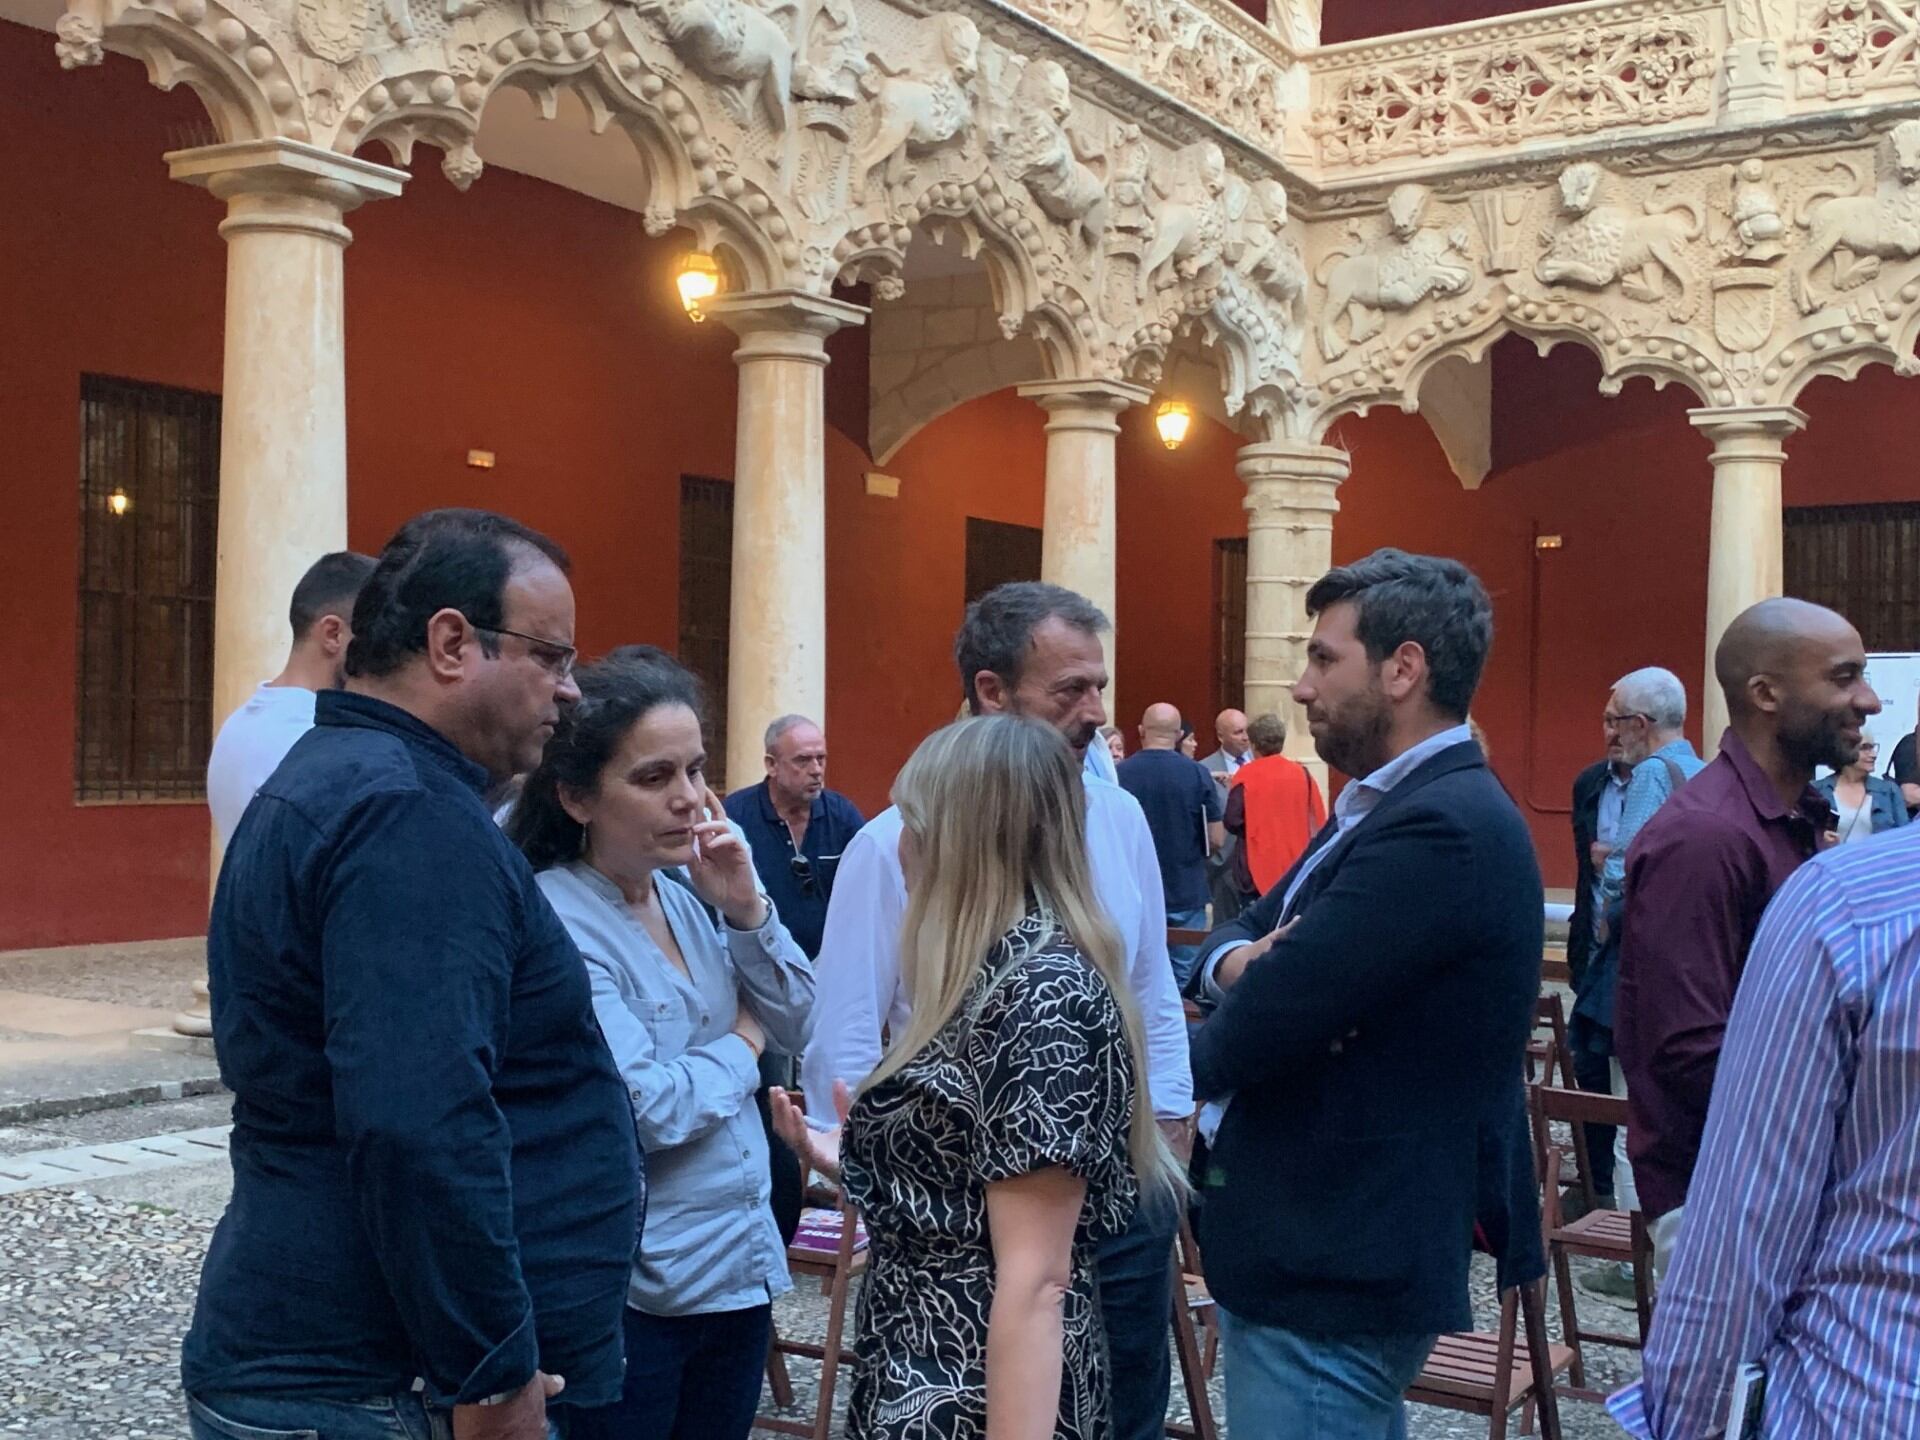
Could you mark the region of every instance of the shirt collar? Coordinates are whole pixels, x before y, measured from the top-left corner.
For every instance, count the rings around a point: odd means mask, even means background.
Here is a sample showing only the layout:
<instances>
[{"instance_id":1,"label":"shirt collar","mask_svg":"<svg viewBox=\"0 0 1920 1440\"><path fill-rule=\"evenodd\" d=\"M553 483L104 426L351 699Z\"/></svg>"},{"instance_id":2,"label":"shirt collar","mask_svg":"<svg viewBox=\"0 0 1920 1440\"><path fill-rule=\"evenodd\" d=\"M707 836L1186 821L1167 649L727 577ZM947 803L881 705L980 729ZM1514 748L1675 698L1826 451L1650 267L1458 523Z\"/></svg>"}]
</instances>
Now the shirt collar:
<instances>
[{"instance_id":1,"label":"shirt collar","mask_svg":"<svg viewBox=\"0 0 1920 1440\"><path fill-rule=\"evenodd\" d=\"M1802 792L1796 808L1790 809L1782 804L1770 780L1735 731L1730 726L1721 736L1720 755L1725 758L1739 780L1756 814L1764 820L1788 820L1798 817L1822 828L1833 813L1822 796L1810 785Z\"/></svg>"},{"instance_id":2,"label":"shirt collar","mask_svg":"<svg viewBox=\"0 0 1920 1440\"><path fill-rule=\"evenodd\" d=\"M445 736L412 713L374 696L341 690L319 691L315 698L315 726L373 729L393 734L433 759L484 797L491 784L491 777L485 768L465 755Z\"/></svg>"},{"instance_id":3,"label":"shirt collar","mask_svg":"<svg viewBox=\"0 0 1920 1440\"><path fill-rule=\"evenodd\" d=\"M1389 792L1421 765L1439 753L1456 745L1472 741L1472 732L1464 722L1422 740L1362 779L1355 780L1343 790L1336 804L1336 811L1346 813L1361 805L1368 809L1380 797ZM1357 792L1370 792L1364 803Z\"/></svg>"}]
</instances>

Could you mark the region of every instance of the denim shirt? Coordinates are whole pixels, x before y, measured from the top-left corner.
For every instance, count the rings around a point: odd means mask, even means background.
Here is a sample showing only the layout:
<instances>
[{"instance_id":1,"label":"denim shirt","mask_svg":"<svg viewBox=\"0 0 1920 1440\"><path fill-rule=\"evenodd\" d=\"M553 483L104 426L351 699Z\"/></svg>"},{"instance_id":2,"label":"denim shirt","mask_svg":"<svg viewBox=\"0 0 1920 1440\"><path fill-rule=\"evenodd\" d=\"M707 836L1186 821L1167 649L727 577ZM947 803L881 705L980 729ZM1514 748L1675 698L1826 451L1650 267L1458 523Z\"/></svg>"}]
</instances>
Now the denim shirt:
<instances>
[{"instance_id":1,"label":"denim shirt","mask_svg":"<svg viewBox=\"0 0 1920 1440\"><path fill-rule=\"evenodd\" d=\"M732 1033L742 998L765 1029L770 1050L799 1054L808 1038L814 990L813 968L770 906L767 920L753 932L717 926L691 890L676 883L657 883L658 898L688 970L684 975L653 942L615 884L583 861L542 871L537 881L586 958L595 1009L626 1086L640 1140L647 1153L648 1211L643 1243L634 1258L627 1303L647 1314L669 1316L715 1313L758 1306L791 1289L784 1249L770 1206L770 1168L765 1132L753 1099L760 1082L757 1060L747 1041Z\"/></svg>"},{"instance_id":2,"label":"denim shirt","mask_svg":"<svg viewBox=\"0 0 1920 1440\"><path fill-rule=\"evenodd\" d=\"M222 1077L234 1094L233 1198L212 1239L182 1366L188 1392L363 1400L408 1391L417 1375L435 1403L464 1403L519 1388L539 1369L567 1377L566 1401L590 1407L617 1399L622 1377L620 1306L636 1238L640 1158L619 1075L595 1017L586 972L524 859L494 826L481 796L488 777L442 736L409 713L365 695L330 691L317 696L316 727L299 740L247 809L224 859L208 930L213 1026Z\"/></svg>"}]
</instances>

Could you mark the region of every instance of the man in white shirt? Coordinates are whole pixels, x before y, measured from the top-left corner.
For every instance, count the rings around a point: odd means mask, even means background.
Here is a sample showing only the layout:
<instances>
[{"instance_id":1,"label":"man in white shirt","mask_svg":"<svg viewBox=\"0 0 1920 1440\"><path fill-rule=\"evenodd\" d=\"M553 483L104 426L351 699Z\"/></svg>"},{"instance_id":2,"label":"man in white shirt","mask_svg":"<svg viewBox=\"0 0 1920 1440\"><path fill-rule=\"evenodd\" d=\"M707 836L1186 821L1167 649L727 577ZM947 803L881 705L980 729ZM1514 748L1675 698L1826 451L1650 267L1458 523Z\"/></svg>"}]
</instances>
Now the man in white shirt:
<instances>
[{"instance_id":1,"label":"man in white shirt","mask_svg":"<svg viewBox=\"0 0 1920 1440\"><path fill-rule=\"evenodd\" d=\"M831 1096L836 1078L857 1086L882 1057L882 1026L899 1026L907 1011L899 980L898 942L907 893L898 855L901 820L891 807L864 827L843 852L817 962L813 1036L803 1059L802 1080L810 1112L818 1122L837 1123ZM1083 761L1106 719L1102 695L1108 680L1101 635L1110 627L1104 614L1076 593L1040 581L999 586L970 606L955 643L955 656L971 713L1019 713L1056 727ZM1096 889L1127 949L1130 983L1144 1024L1151 1098L1163 1130L1182 1157L1189 1151L1193 1093L1183 1012L1167 954L1164 901L1153 839L1137 801L1117 786L1086 772L1089 859ZM1172 1301L1170 1253L1178 1219L1171 1207L1142 1207L1130 1231L1101 1247L1098 1263L1102 1309L1112 1354L1114 1440L1146 1440L1163 1435L1170 1376L1167 1332Z\"/></svg>"},{"instance_id":2,"label":"man in white shirt","mask_svg":"<svg viewBox=\"0 0 1920 1440\"><path fill-rule=\"evenodd\" d=\"M346 551L327 554L313 564L295 587L288 611L294 641L286 665L278 675L264 683L224 722L213 744L208 764L207 795L220 843L224 849L254 795L300 737L313 727L316 691L341 687L347 646L352 637L351 614L358 593L377 563L371 557Z\"/></svg>"}]
</instances>

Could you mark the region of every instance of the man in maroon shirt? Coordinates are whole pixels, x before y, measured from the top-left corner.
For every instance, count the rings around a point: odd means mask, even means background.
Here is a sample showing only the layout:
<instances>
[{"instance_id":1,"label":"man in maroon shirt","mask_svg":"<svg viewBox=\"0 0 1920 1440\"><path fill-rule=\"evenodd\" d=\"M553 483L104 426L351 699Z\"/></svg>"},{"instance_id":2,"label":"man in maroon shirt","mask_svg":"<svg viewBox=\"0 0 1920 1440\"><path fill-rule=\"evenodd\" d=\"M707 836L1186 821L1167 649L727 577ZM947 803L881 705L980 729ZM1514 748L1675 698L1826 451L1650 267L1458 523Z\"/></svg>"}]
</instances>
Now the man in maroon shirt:
<instances>
[{"instance_id":1,"label":"man in maroon shirt","mask_svg":"<svg viewBox=\"0 0 1920 1440\"><path fill-rule=\"evenodd\" d=\"M1734 620L1716 648L1714 668L1731 716L1716 759L1678 790L1642 829L1629 850L1616 1003L1616 1051L1627 1081L1630 1116L1628 1146L1641 1203L1654 1235L1656 1276L1665 1269L1700 1146L1722 1039L1741 971L1766 904L1792 871L1813 854L1832 824L1832 813L1811 786L1816 767L1849 765L1858 754L1865 719L1881 708L1865 677L1866 659L1860 635L1840 614L1802 601L1776 598L1751 607Z\"/></svg>"}]
</instances>

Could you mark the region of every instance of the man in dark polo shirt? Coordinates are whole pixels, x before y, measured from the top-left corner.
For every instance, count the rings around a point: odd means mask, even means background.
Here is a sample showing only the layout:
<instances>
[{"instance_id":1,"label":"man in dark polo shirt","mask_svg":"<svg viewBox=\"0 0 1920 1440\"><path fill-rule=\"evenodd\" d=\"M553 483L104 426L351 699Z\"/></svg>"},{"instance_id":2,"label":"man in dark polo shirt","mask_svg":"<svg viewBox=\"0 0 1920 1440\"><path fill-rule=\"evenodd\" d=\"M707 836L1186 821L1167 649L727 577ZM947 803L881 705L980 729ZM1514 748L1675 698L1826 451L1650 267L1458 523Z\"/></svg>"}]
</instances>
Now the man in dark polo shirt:
<instances>
[{"instance_id":1,"label":"man in dark polo shirt","mask_svg":"<svg viewBox=\"0 0 1920 1440\"><path fill-rule=\"evenodd\" d=\"M389 543L355 603L345 689L318 695L315 720L248 807L227 849L208 929L213 1027L223 1078L234 1093L233 1196L209 1247L182 1367L195 1440L274 1434L364 1440L451 1432L459 1440L547 1440L549 1399L590 1408L618 1398L623 1370L621 1318L640 1214L639 1153L626 1091L594 1017L586 969L524 859L495 826L483 798L490 784L534 767L574 688L574 601L559 547L513 520L455 509L415 517Z\"/></svg>"},{"instance_id":2,"label":"man in dark polo shirt","mask_svg":"<svg viewBox=\"0 0 1920 1440\"><path fill-rule=\"evenodd\" d=\"M1176 707L1158 702L1145 710L1140 727L1141 749L1117 768L1118 782L1140 803L1152 835L1162 879L1167 921L1170 928L1206 929L1210 889L1206 866L1208 856L1224 844L1224 801L1207 767L1179 752L1183 723ZM1168 947L1177 982L1184 991L1197 961L1196 946Z\"/></svg>"},{"instance_id":3,"label":"man in dark polo shirt","mask_svg":"<svg viewBox=\"0 0 1920 1440\"><path fill-rule=\"evenodd\" d=\"M793 938L810 960L817 958L835 871L845 847L866 821L848 798L826 788L827 746L821 727L805 717L791 713L772 721L765 734L765 779L729 794L723 803L729 818L746 834L761 883Z\"/></svg>"},{"instance_id":4,"label":"man in dark polo shirt","mask_svg":"<svg viewBox=\"0 0 1920 1440\"><path fill-rule=\"evenodd\" d=\"M1731 717L1716 759L1673 793L1629 846L1615 1013L1615 1045L1630 1101L1628 1148L1640 1201L1654 1240L1656 1277L1667 1267L1700 1146L1725 1029L1745 962L1766 905L1793 871L1816 852L1833 823L1832 811L1810 786L1817 766L1843 767L1857 758L1866 719L1882 707L1865 678L1866 658L1860 635L1845 618L1826 608L1793 599L1774 599L1752 606L1733 621L1716 648L1714 668Z\"/></svg>"}]
</instances>

